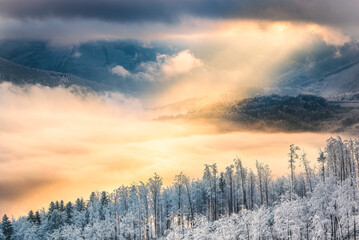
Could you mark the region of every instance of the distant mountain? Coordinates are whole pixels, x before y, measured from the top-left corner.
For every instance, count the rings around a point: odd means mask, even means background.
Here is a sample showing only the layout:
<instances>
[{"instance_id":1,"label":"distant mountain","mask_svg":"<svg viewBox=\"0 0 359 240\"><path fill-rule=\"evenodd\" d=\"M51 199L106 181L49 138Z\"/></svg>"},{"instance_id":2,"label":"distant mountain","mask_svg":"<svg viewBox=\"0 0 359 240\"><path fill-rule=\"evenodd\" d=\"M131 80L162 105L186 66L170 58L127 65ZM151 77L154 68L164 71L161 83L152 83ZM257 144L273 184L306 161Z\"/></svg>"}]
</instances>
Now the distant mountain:
<instances>
[{"instance_id":1,"label":"distant mountain","mask_svg":"<svg viewBox=\"0 0 359 240\"><path fill-rule=\"evenodd\" d=\"M17 64L35 69L70 74L89 81L80 82L91 89L93 84L133 94L140 93L145 90L150 90L156 83L137 81L125 76L119 76L112 73L111 69L119 65L132 73L136 73L142 64L149 61L155 61L158 54L174 54L178 49L157 44L150 46L145 45L141 42L128 40L108 41L99 41L83 43L73 46L56 46L44 41L16 40L0 40L0 57ZM295 95L302 94L313 94L327 96L359 91L359 43L351 42L341 46L329 46L324 43L318 43L308 49L300 49L289 56L287 60L282 63L279 69L271 76L276 84L272 93ZM9 78L4 71L3 77ZM167 83L160 83L163 85L155 87L162 87ZM29 84L34 80L28 79ZM22 80L26 81L23 75ZM49 85L53 83L43 83ZM96 90L101 89L96 86Z\"/></svg>"},{"instance_id":2,"label":"distant mountain","mask_svg":"<svg viewBox=\"0 0 359 240\"><path fill-rule=\"evenodd\" d=\"M61 85L68 87L68 86L75 85L87 87L93 90L109 90L112 88L109 86L104 84L91 81L66 73L62 73L51 71L41 70L20 65L7 60L0 57L0 82L8 81L18 85L29 84L41 84L41 85L53 87Z\"/></svg>"},{"instance_id":3,"label":"distant mountain","mask_svg":"<svg viewBox=\"0 0 359 240\"><path fill-rule=\"evenodd\" d=\"M341 47L328 46L324 44L320 44L308 49L295 52L283 66L279 70L276 74L277 86L281 94L300 94L305 93L316 94L324 96L336 95L359 90L359 43L348 43Z\"/></svg>"},{"instance_id":4,"label":"distant mountain","mask_svg":"<svg viewBox=\"0 0 359 240\"><path fill-rule=\"evenodd\" d=\"M45 41L11 40L2 40L0 43L0 57L21 65L37 69L63 73L71 74L80 78L89 80L97 84L108 86L116 90L120 89L125 92L137 92L148 87L146 83L139 83L114 74L110 71L113 67L120 65L130 72L134 72L141 63L149 61L155 61L157 54L166 53L171 53L171 49L158 46L147 46L140 42L127 40L117 41L103 41L83 43L75 46L54 46Z\"/></svg>"}]
</instances>

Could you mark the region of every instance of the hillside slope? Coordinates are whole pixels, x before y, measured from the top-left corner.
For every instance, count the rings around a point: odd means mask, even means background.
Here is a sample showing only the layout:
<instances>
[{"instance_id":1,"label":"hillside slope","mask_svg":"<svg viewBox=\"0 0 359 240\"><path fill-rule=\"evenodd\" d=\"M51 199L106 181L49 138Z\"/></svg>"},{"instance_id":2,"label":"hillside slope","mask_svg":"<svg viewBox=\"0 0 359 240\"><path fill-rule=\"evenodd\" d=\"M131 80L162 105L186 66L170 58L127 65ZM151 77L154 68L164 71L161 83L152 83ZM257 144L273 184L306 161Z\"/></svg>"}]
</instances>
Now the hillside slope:
<instances>
[{"instance_id":1,"label":"hillside slope","mask_svg":"<svg viewBox=\"0 0 359 240\"><path fill-rule=\"evenodd\" d=\"M296 52L291 55L286 63L284 63L275 75L276 80L276 84L281 94L302 94L304 93L317 94L325 96L340 94L359 90L359 47L358 43L349 43L341 47L327 46L322 44L309 49Z\"/></svg>"},{"instance_id":2,"label":"hillside slope","mask_svg":"<svg viewBox=\"0 0 359 240\"><path fill-rule=\"evenodd\" d=\"M8 81L18 85L31 84L40 84L45 86L54 87L61 85L67 87L73 85L84 86L96 91L101 90L109 90L112 88L104 84L101 84L78 77L71 74L36 69L20 65L7 60L0 57L0 82Z\"/></svg>"},{"instance_id":3,"label":"hillside slope","mask_svg":"<svg viewBox=\"0 0 359 240\"><path fill-rule=\"evenodd\" d=\"M164 53L171 53L169 49L160 46L154 47L149 47L140 42L127 40L88 42L72 46L54 46L45 41L15 40L2 40L0 43L0 57L21 65L41 70L51 71L71 74L80 78L89 80L96 83L110 86L114 89L126 92L136 92L146 88L146 83L133 81L112 73L111 69L116 66L120 65L130 72L134 72L141 63L151 61L155 61L157 54Z\"/></svg>"},{"instance_id":4,"label":"hillside slope","mask_svg":"<svg viewBox=\"0 0 359 240\"><path fill-rule=\"evenodd\" d=\"M188 112L175 115L166 115L159 118L168 120L175 119L184 119L213 121L217 126L223 125L223 120L233 123L233 127L241 129L256 131L261 130L261 131L278 132L278 131L291 132L311 131L318 132L345 132L353 134L358 131L359 117L359 107L356 102L336 101L329 101L322 97L311 95L301 95L293 96L272 94L274 95L261 96L234 101L229 102L208 104Z\"/></svg>"}]
</instances>

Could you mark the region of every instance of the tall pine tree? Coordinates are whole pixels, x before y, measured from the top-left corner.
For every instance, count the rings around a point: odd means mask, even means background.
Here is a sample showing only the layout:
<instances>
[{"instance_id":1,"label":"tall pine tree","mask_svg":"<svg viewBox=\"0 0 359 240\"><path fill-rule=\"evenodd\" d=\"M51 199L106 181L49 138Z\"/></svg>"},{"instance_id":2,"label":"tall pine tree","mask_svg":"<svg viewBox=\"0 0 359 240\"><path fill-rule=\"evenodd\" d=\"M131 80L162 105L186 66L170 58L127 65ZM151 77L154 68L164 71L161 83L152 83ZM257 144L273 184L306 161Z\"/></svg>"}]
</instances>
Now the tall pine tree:
<instances>
[{"instance_id":1,"label":"tall pine tree","mask_svg":"<svg viewBox=\"0 0 359 240\"><path fill-rule=\"evenodd\" d=\"M11 238L13 234L14 231L12 225L11 221L9 219L6 214L5 214L2 219L1 228L2 231L4 236L5 236L5 240L11 240Z\"/></svg>"}]
</instances>

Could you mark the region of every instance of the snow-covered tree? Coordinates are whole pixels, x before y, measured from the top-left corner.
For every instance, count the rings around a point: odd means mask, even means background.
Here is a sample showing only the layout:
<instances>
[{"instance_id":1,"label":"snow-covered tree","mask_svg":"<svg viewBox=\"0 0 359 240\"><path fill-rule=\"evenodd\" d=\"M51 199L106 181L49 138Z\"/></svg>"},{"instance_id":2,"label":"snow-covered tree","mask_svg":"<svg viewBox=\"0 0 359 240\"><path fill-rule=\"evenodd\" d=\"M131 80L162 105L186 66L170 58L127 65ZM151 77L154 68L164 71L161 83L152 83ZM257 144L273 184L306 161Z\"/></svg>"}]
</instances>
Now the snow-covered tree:
<instances>
[{"instance_id":1,"label":"snow-covered tree","mask_svg":"<svg viewBox=\"0 0 359 240\"><path fill-rule=\"evenodd\" d=\"M146 182L134 183L128 186L123 185L112 192L92 192L88 200L79 198L74 202L54 201L50 203L48 210L30 211L27 215L11 221L5 214L1 222L0 240L10 240L79 239L129 240L156 239L259 239L263 240L286 239L357 239L359 235L358 228L359 216L358 211L359 142L355 140L343 140L339 137L328 139L326 147L318 153L317 166L311 167L307 156L303 151L300 158L297 152L300 148L290 145L289 161L290 175L274 178L268 165L256 161L255 171L244 166L245 162L237 158L221 172L215 163L204 166L203 177L199 179L190 179L182 173L175 176L174 183L164 186L161 177L156 173ZM295 163L299 159L304 171L295 174Z\"/></svg>"},{"instance_id":2,"label":"snow-covered tree","mask_svg":"<svg viewBox=\"0 0 359 240\"><path fill-rule=\"evenodd\" d=\"M10 220L5 213L2 219L1 226L1 228L2 232L5 239L5 240L9 240L11 239L14 232L12 224Z\"/></svg>"}]
</instances>

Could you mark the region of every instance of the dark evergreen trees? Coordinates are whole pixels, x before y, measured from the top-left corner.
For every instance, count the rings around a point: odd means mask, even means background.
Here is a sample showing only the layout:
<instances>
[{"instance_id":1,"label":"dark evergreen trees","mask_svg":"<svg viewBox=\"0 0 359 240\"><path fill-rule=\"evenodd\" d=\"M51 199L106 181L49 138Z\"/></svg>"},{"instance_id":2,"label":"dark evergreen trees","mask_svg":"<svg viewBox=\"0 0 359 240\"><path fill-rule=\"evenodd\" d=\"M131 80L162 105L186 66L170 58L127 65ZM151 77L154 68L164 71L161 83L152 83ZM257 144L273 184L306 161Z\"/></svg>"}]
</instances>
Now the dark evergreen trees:
<instances>
[{"instance_id":1,"label":"dark evergreen trees","mask_svg":"<svg viewBox=\"0 0 359 240\"><path fill-rule=\"evenodd\" d=\"M72 222L73 215L72 217L73 213L73 206L71 202L68 202L65 207L66 217L65 223L66 222L68 224L72 224L73 220Z\"/></svg>"},{"instance_id":2,"label":"dark evergreen trees","mask_svg":"<svg viewBox=\"0 0 359 240\"><path fill-rule=\"evenodd\" d=\"M39 211L36 211L35 216L35 224L39 226L40 224L41 226L41 217Z\"/></svg>"},{"instance_id":3,"label":"dark evergreen trees","mask_svg":"<svg viewBox=\"0 0 359 240\"><path fill-rule=\"evenodd\" d=\"M2 219L1 225L1 229L3 234L5 238L5 240L11 240L12 236L14 231L13 232L13 227L11 222L7 216L6 214L5 214Z\"/></svg>"},{"instance_id":4,"label":"dark evergreen trees","mask_svg":"<svg viewBox=\"0 0 359 240\"><path fill-rule=\"evenodd\" d=\"M28 218L27 216L28 221L34 224L35 223L36 223L35 215L34 214L32 210L30 210L28 214Z\"/></svg>"}]
</instances>

